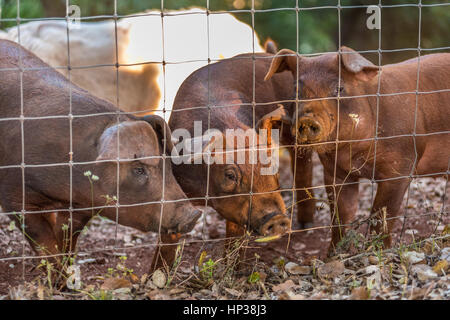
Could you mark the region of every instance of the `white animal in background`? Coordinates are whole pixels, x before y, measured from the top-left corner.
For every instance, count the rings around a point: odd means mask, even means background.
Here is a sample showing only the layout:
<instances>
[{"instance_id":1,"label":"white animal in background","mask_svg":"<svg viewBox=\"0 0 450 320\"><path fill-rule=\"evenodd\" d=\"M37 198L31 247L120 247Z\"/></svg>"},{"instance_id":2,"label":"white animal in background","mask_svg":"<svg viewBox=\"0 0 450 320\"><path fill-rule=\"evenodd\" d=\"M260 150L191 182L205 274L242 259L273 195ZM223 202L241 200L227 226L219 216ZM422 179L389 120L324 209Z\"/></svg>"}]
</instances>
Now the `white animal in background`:
<instances>
[{"instance_id":1,"label":"white animal in background","mask_svg":"<svg viewBox=\"0 0 450 320\"><path fill-rule=\"evenodd\" d=\"M164 116L168 120L174 99L180 85L192 72L208 64L208 57L211 62L246 52L264 52L257 35L250 26L238 20L229 13L213 13L207 16L204 8L192 8L187 10L166 12L162 21L160 11L150 11L117 20L117 50L119 63L132 66L119 66L119 82L117 86L115 25L113 20L98 22L82 22L79 29L72 28L69 32L70 48L70 65L76 68L70 72L72 81L96 95L117 104L117 87L119 90L119 107L126 111L146 111L167 109ZM65 21L36 21L20 25L20 43L48 63L67 76L68 55L67 40L67 29ZM8 30L8 38L18 42L17 26Z\"/></svg>"},{"instance_id":2,"label":"white animal in background","mask_svg":"<svg viewBox=\"0 0 450 320\"><path fill-rule=\"evenodd\" d=\"M69 76L68 66L70 53L70 64L72 68L70 72L70 79L76 84L96 95L118 105L125 111L135 111L145 108L155 108L160 97L160 89L157 81L159 70L158 66L150 64L141 66L137 71L135 67L119 67L118 73L116 66L116 46L114 21L87 23L82 23L80 29L71 29L67 34L67 25L65 21L57 20L53 21L34 21L20 25L20 42L18 27L9 28L5 38L18 42L67 77ZM118 60L120 64L127 63L126 51L129 45L129 33L128 26L117 25L117 46ZM69 38L70 46L66 45ZM119 99L116 97L119 91Z\"/></svg>"}]
</instances>

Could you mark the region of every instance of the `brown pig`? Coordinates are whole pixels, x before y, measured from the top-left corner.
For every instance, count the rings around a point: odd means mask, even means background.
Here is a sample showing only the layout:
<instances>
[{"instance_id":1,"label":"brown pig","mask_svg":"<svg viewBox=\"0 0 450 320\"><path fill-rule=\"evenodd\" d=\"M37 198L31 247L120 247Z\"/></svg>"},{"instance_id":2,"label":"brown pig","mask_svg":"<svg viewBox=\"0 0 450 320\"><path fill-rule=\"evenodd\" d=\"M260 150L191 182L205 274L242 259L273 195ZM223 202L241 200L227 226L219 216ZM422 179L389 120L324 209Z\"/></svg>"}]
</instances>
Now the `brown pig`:
<instances>
[{"instance_id":1,"label":"brown pig","mask_svg":"<svg viewBox=\"0 0 450 320\"><path fill-rule=\"evenodd\" d=\"M430 54L396 64L378 67L350 48L341 47L340 52L311 57L303 57L288 49L281 50L272 61L266 80L270 79L279 72L289 70L296 76L300 101L297 119L293 119L292 132L301 148L306 144L314 146L324 167L324 179L331 206L333 225L351 223L357 210L358 200L358 179L366 178L377 182L378 187L371 211L376 220L372 230L384 237L385 246L391 246L391 230L400 210L404 195L412 178L425 176L436 177L448 174L450 154L450 53ZM331 253L346 229L336 226L332 231Z\"/></svg>"},{"instance_id":2,"label":"brown pig","mask_svg":"<svg viewBox=\"0 0 450 320\"><path fill-rule=\"evenodd\" d=\"M119 115L119 110L113 105L92 95L73 84L34 55L13 42L0 40L0 203L5 213L23 223L26 237L38 254L47 256L74 251L78 234L94 214L99 214L119 223L145 232L150 231L166 234L172 232L187 232L192 229L201 212L191 205L172 174L170 160L163 157L172 147L170 141L163 141L164 134L170 134L170 130L162 118L155 116L146 117L147 121L140 121L129 115ZM161 208L161 198L165 201Z\"/></svg>"},{"instance_id":3,"label":"brown pig","mask_svg":"<svg viewBox=\"0 0 450 320\"><path fill-rule=\"evenodd\" d=\"M276 102L291 99L293 90L293 78L289 71L275 76L268 82L262 81L270 63L272 55L265 53L257 54L242 54L229 59L225 59L195 71L184 81L176 96L169 124L174 133L179 129L186 129L191 136L195 136L195 121L201 121L201 134L208 129L215 128L224 135L219 139L227 145L233 142L225 135L228 129L241 129L240 133L235 131L236 139L242 139L246 131L255 128L271 130L272 124L268 119L277 119L278 125L289 115L289 110L279 107ZM245 163L220 164L216 163L208 165L204 160L201 164L187 163L173 166L175 176L188 197L196 199L196 204L204 204L205 195L209 197L208 204L227 220L227 236L229 237L242 233L244 228L262 235L271 235L284 233L290 226L290 221L285 214L285 206L280 193L277 172L267 175L260 174L263 166L259 161L255 164ZM311 185L312 173L312 165L310 155L304 155L304 159L299 159L297 164L304 163L300 166L298 184L302 187ZM309 211L309 219L313 219L314 203L301 203L298 212ZM213 142L208 140L203 145L203 151L212 149ZM237 159L239 151L234 143L234 159ZM283 143L292 144L292 142L281 139ZM302 190L301 196L306 198L306 193ZM258 144L260 137L257 133L256 138ZM256 105L252 105L254 94Z\"/></svg>"}]
</instances>

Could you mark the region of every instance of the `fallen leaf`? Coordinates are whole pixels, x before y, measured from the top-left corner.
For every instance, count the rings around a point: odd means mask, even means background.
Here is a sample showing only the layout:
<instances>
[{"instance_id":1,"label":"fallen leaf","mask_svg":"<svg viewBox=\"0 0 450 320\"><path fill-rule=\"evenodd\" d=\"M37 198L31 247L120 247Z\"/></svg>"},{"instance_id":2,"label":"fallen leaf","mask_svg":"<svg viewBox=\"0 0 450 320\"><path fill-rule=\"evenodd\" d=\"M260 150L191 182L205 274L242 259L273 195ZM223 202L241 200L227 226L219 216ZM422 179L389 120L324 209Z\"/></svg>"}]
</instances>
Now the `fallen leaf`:
<instances>
[{"instance_id":1,"label":"fallen leaf","mask_svg":"<svg viewBox=\"0 0 450 320\"><path fill-rule=\"evenodd\" d=\"M336 260L325 264L319 267L318 270L318 276L321 278L325 279L334 278L340 275L344 272L345 268L343 263L340 261Z\"/></svg>"},{"instance_id":2,"label":"fallen leaf","mask_svg":"<svg viewBox=\"0 0 450 320\"><path fill-rule=\"evenodd\" d=\"M179 288L173 288L175 289L171 289L169 292L169 295L177 295L181 293L185 292L185 289Z\"/></svg>"},{"instance_id":3,"label":"fallen leaf","mask_svg":"<svg viewBox=\"0 0 450 320\"><path fill-rule=\"evenodd\" d=\"M231 295L235 297L239 297L242 293L234 289L228 288L224 288L225 291Z\"/></svg>"},{"instance_id":4,"label":"fallen leaf","mask_svg":"<svg viewBox=\"0 0 450 320\"><path fill-rule=\"evenodd\" d=\"M109 278L105 280L101 286L101 289L104 290L114 290L122 288L129 288L132 286L130 281L127 280L122 278Z\"/></svg>"},{"instance_id":5,"label":"fallen leaf","mask_svg":"<svg viewBox=\"0 0 450 320\"><path fill-rule=\"evenodd\" d=\"M430 266L423 264L418 264L411 267L411 273L416 276L421 281L425 281L432 278L436 278L438 275L434 272Z\"/></svg>"},{"instance_id":6,"label":"fallen leaf","mask_svg":"<svg viewBox=\"0 0 450 320\"><path fill-rule=\"evenodd\" d=\"M293 275L307 275L311 273L311 267L307 266L301 266L295 263L291 262L290 262L285 265L285 270L289 273Z\"/></svg>"},{"instance_id":7,"label":"fallen leaf","mask_svg":"<svg viewBox=\"0 0 450 320\"><path fill-rule=\"evenodd\" d=\"M285 291L286 291L291 288L297 285L291 280L289 280L285 281L285 282L278 285L273 286L272 289L274 292Z\"/></svg>"},{"instance_id":8,"label":"fallen leaf","mask_svg":"<svg viewBox=\"0 0 450 320\"><path fill-rule=\"evenodd\" d=\"M300 294L296 294L288 290L289 291L283 292L279 295L278 300L305 300L306 298L306 297Z\"/></svg>"},{"instance_id":9,"label":"fallen leaf","mask_svg":"<svg viewBox=\"0 0 450 320\"><path fill-rule=\"evenodd\" d=\"M139 283L140 279L139 281L139 277L134 274L131 274L130 277L131 281L136 284Z\"/></svg>"},{"instance_id":10,"label":"fallen leaf","mask_svg":"<svg viewBox=\"0 0 450 320\"><path fill-rule=\"evenodd\" d=\"M350 299L353 300L366 300L369 298L367 290L365 287L357 287L359 288L354 288L351 293Z\"/></svg>"},{"instance_id":11,"label":"fallen leaf","mask_svg":"<svg viewBox=\"0 0 450 320\"><path fill-rule=\"evenodd\" d=\"M149 299L152 300L170 300L171 298L163 292L157 289L150 291L146 294Z\"/></svg>"},{"instance_id":12,"label":"fallen leaf","mask_svg":"<svg viewBox=\"0 0 450 320\"><path fill-rule=\"evenodd\" d=\"M440 260L434 265L433 270L435 273L440 274L444 273L445 274L449 268L449 262L448 264L447 260Z\"/></svg>"}]
</instances>

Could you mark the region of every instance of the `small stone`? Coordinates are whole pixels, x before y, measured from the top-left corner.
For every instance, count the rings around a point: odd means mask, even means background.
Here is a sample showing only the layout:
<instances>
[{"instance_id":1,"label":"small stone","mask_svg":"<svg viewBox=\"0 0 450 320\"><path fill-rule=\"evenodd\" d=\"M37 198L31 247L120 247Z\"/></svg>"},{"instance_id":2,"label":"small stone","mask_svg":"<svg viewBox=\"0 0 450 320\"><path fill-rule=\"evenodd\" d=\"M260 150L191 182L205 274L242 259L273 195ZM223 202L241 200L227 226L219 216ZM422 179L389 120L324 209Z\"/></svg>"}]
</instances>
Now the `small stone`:
<instances>
[{"instance_id":1,"label":"small stone","mask_svg":"<svg viewBox=\"0 0 450 320\"><path fill-rule=\"evenodd\" d=\"M369 275L380 272L379 267L375 265L371 265L364 268L359 269L356 273L356 274L365 275Z\"/></svg>"},{"instance_id":2,"label":"small stone","mask_svg":"<svg viewBox=\"0 0 450 320\"><path fill-rule=\"evenodd\" d=\"M166 276L162 270L158 269L153 273L151 278L154 285L159 288L164 288L164 287L166 284Z\"/></svg>"},{"instance_id":3,"label":"small stone","mask_svg":"<svg viewBox=\"0 0 450 320\"><path fill-rule=\"evenodd\" d=\"M313 286L310 282L301 280L300 282L299 280L299 289L302 291L309 291L313 290Z\"/></svg>"},{"instance_id":4,"label":"small stone","mask_svg":"<svg viewBox=\"0 0 450 320\"><path fill-rule=\"evenodd\" d=\"M443 248L441 252L440 259L441 260L445 260L450 263L450 247L445 247L447 248Z\"/></svg>"},{"instance_id":5,"label":"small stone","mask_svg":"<svg viewBox=\"0 0 450 320\"><path fill-rule=\"evenodd\" d=\"M377 272L371 275L372 276L367 277L367 287L371 289L375 289L379 290L381 287L381 272Z\"/></svg>"},{"instance_id":6,"label":"small stone","mask_svg":"<svg viewBox=\"0 0 450 320\"><path fill-rule=\"evenodd\" d=\"M403 258L406 260L409 265L417 264L424 261L425 259L425 255L426 254L413 251L410 251L403 254Z\"/></svg>"},{"instance_id":7,"label":"small stone","mask_svg":"<svg viewBox=\"0 0 450 320\"><path fill-rule=\"evenodd\" d=\"M411 273L416 276L421 281L426 281L430 279L435 278L438 276L432 269L430 266L423 264L418 264L411 267Z\"/></svg>"}]
</instances>

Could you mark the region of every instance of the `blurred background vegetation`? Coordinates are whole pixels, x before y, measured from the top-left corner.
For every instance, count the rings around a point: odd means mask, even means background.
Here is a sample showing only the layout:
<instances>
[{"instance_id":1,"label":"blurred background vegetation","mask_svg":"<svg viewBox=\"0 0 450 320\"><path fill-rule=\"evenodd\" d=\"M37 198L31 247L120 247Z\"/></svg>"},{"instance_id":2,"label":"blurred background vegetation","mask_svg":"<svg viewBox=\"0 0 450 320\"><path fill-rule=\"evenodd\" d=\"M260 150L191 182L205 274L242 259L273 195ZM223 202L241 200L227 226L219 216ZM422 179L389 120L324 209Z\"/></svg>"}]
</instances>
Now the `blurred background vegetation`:
<instances>
[{"instance_id":1,"label":"blurred background vegetation","mask_svg":"<svg viewBox=\"0 0 450 320\"><path fill-rule=\"evenodd\" d=\"M377 50L380 42L382 49L399 49L410 48L410 50L383 54L383 64L417 56L419 29L421 36L420 47L425 48L437 48L450 46L450 1L434 0L422 0L421 19L418 6L410 6L418 3L418 0L393 0L381 1L382 5L387 5L382 10L382 31L366 29L366 22L368 15L365 8L345 8L340 9L328 7L338 5L338 0L209 0L211 11L238 11L233 13L238 19L252 25L252 13L239 11L251 9L253 1L256 10L290 8L290 10L275 10L268 12L256 12L254 16L254 26L262 42L268 37L274 39L280 48L289 48L304 53L335 51L339 44L339 25L341 30L340 43L358 50ZM21 18L64 17L66 10L66 0L20 0L20 14ZM69 3L80 6L82 16L93 16L112 15L114 11L114 0L70 0ZM161 0L117 0L117 11L120 16L144 11L148 9L161 9ZM207 0L164 0L164 9L171 10L193 7L206 7ZM0 19L17 18L17 0L1 0ZM376 5L380 0L341 0L340 5L345 6ZM0 28L4 29L16 25L16 21L4 21L0 22ZM300 9L297 19L295 8L297 2ZM388 7L392 5L405 5L398 7ZM436 6L426 6L431 4L441 4ZM378 60L374 54L373 60Z\"/></svg>"}]
</instances>

